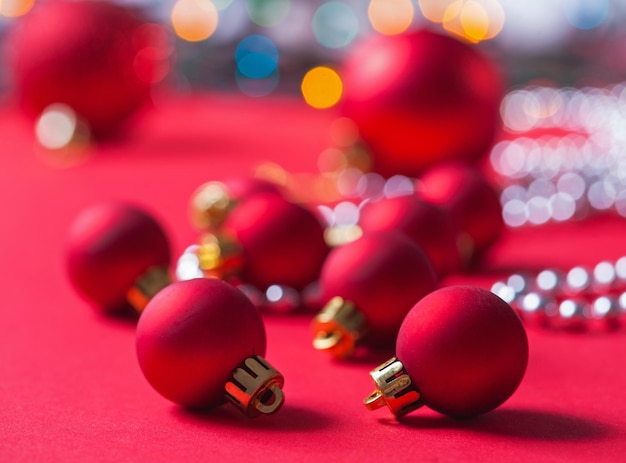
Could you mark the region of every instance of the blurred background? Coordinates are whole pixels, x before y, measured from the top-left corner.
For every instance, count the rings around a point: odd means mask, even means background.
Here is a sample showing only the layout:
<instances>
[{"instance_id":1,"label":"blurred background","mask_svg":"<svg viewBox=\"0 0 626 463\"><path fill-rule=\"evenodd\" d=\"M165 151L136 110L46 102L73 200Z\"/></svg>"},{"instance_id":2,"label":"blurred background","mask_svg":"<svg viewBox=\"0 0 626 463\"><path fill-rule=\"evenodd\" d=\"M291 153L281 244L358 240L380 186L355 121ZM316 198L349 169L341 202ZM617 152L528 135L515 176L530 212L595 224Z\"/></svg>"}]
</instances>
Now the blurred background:
<instances>
[{"instance_id":1,"label":"blurred background","mask_svg":"<svg viewBox=\"0 0 626 463\"><path fill-rule=\"evenodd\" d=\"M167 74L163 68L162 77L176 92L203 89L241 92L258 98L278 93L300 94L302 80L308 71L321 65L337 68L358 41L372 34L398 34L408 29L425 27L468 40L494 57L505 73L511 87L539 80L561 86L602 85L621 81L626 71L625 30L622 26L626 15L626 0L443 0L118 0L118 2L145 10L151 20L162 25L167 33L168 51ZM4 95L12 85L6 71L6 56L12 46L6 37L12 27L31 11L35 3L43 3L47 0L0 0L0 34L5 48L0 65L0 89Z\"/></svg>"}]
</instances>

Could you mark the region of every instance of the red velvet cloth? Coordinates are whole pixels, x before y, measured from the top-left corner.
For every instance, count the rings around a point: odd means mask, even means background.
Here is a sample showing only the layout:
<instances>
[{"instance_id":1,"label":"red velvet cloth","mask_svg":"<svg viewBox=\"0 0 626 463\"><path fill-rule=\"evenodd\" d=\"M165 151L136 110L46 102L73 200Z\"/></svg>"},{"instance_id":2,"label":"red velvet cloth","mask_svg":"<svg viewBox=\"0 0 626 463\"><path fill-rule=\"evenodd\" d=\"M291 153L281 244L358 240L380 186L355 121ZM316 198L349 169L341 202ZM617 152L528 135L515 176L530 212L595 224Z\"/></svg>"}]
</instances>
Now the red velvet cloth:
<instances>
[{"instance_id":1,"label":"red velvet cloth","mask_svg":"<svg viewBox=\"0 0 626 463\"><path fill-rule=\"evenodd\" d=\"M126 139L102 144L85 163L62 169L50 167L35 154L31 131L9 107L0 111L0 194L3 218L0 227L1 284L0 333L0 462L144 461L149 462L198 461L318 462L322 460L371 462L386 460L419 461L621 461L626 453L626 404L625 331L597 334L572 334L529 327L530 358L527 373L518 391L500 408L475 420L454 420L422 408L397 423L385 409L369 412L360 402L374 388L367 371L386 359L387 353L345 362L335 361L311 348L310 314L294 316L265 316L268 338L267 359L285 375L285 406L275 415L249 420L227 405L206 414L186 411L160 397L143 378L135 356L133 322L100 316L71 289L64 270L63 244L70 223L83 207L103 199L132 200L153 212L169 231L176 256L197 238L188 221L188 197L201 182L251 170L252 165L269 159L294 172L315 172L317 155L328 145L331 113L316 111L292 100L193 95L163 101L135 122ZM479 273L450 277L447 283L469 283L489 287L497 278L516 270L593 263L603 259L616 259L625 253L626 220L601 216L593 220L507 232L487 256Z\"/></svg>"}]
</instances>

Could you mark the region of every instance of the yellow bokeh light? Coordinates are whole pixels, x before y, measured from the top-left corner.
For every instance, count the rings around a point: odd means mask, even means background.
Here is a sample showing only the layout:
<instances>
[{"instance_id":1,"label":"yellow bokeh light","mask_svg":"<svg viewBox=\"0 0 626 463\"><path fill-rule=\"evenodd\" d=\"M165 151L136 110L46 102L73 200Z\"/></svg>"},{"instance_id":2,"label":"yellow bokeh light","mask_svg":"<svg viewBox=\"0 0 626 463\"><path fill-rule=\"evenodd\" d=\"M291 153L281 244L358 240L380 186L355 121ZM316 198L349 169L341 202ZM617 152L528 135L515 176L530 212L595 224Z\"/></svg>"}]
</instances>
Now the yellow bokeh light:
<instances>
[{"instance_id":1,"label":"yellow bokeh light","mask_svg":"<svg viewBox=\"0 0 626 463\"><path fill-rule=\"evenodd\" d=\"M171 20L175 33L181 38L187 41L194 42L201 41L207 39L215 32L218 24L218 12L211 0L178 0L173 7L171 14Z\"/></svg>"},{"instance_id":2,"label":"yellow bokeh light","mask_svg":"<svg viewBox=\"0 0 626 463\"><path fill-rule=\"evenodd\" d=\"M330 68L323 66L319 66L308 71L302 81L301 90L305 100L309 105L315 108L322 109L328 108L333 106L338 102L341 97L343 89L343 85L340 77L337 72Z\"/></svg>"},{"instance_id":3,"label":"yellow bokeh light","mask_svg":"<svg viewBox=\"0 0 626 463\"><path fill-rule=\"evenodd\" d=\"M418 5L421 11L423 16L428 20L432 22L438 23L442 23L446 14L446 12L451 5L457 2L454 0L418 0Z\"/></svg>"},{"instance_id":4,"label":"yellow bokeh light","mask_svg":"<svg viewBox=\"0 0 626 463\"><path fill-rule=\"evenodd\" d=\"M419 5L423 14L428 20L442 24L446 31L475 43L493 38L499 34L504 26L505 14L499 0L420 0Z\"/></svg>"},{"instance_id":5,"label":"yellow bokeh light","mask_svg":"<svg viewBox=\"0 0 626 463\"><path fill-rule=\"evenodd\" d=\"M0 0L0 15L8 17L17 17L22 16L29 12L35 4L35 0Z\"/></svg>"},{"instance_id":6,"label":"yellow bokeh light","mask_svg":"<svg viewBox=\"0 0 626 463\"><path fill-rule=\"evenodd\" d=\"M371 0L368 7L368 17L372 26L377 32L388 35L400 34L406 30L412 23L414 14L414 8L411 0Z\"/></svg>"}]
</instances>

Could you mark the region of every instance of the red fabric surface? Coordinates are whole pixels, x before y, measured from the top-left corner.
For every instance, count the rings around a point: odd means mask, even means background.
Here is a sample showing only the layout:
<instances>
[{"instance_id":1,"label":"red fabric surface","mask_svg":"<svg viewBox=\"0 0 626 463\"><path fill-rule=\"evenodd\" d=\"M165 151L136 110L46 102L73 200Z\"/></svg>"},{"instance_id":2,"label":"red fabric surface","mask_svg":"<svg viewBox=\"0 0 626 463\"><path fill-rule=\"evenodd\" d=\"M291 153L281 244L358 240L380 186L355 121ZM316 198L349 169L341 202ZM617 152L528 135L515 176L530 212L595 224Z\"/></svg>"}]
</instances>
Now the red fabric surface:
<instances>
[{"instance_id":1,"label":"red fabric surface","mask_svg":"<svg viewBox=\"0 0 626 463\"><path fill-rule=\"evenodd\" d=\"M135 357L133 322L102 317L75 294L68 283L63 266L63 244L69 224L82 208L100 199L129 199L151 210L170 232L175 256L196 239L187 218L187 199L201 182L247 171L261 160L271 160L294 172L315 172L317 154L328 145L328 127L334 115L313 110L291 100L193 96L165 101L137 121L126 139L100 146L89 160L65 169L52 168L36 156L30 129L9 109L0 110L0 194L3 216L0 227L0 287L3 296L0 313L0 462L77 461L300 461L373 461L400 459L404 461L619 461L626 452L626 371L624 367L625 331L592 335L555 332L529 327L530 358L527 373L518 391L500 408L475 420L457 421L422 408L397 424L386 410L367 411L360 401L373 390L368 371L386 358L386 354L345 362L331 360L310 347L309 315L265 316L268 338L267 359L285 375L285 407L275 415L249 421L228 405L207 413L190 413L170 403L153 391L141 374ZM602 217L589 221L508 232L487 256L480 273L451 277L448 282L490 286L497 278L519 268L536 269L549 265L567 266L620 257L625 251L623 243L626 223L622 218Z\"/></svg>"}]
</instances>

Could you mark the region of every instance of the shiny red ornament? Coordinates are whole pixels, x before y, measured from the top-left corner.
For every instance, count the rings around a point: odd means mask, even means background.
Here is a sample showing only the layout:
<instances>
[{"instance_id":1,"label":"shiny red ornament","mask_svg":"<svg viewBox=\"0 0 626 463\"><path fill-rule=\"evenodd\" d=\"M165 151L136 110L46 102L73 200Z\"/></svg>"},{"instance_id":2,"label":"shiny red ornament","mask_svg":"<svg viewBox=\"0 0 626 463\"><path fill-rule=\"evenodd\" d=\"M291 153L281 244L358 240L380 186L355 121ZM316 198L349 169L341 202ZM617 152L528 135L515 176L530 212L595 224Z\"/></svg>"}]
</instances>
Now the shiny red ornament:
<instances>
[{"instance_id":1,"label":"shiny red ornament","mask_svg":"<svg viewBox=\"0 0 626 463\"><path fill-rule=\"evenodd\" d=\"M469 259L484 252L488 248L499 238L504 228L501 206L498 193L477 166L458 162L450 162L431 167L419 178L418 195L423 199L441 207L449 213L458 228L465 236L465 240L463 254Z\"/></svg>"},{"instance_id":2,"label":"shiny red ornament","mask_svg":"<svg viewBox=\"0 0 626 463\"><path fill-rule=\"evenodd\" d=\"M233 267L232 272L245 283L251 284L262 290L272 285L284 285L300 290L316 280L328 251L328 247L324 239L324 231L320 222L311 211L276 194L264 192L255 194L243 199L228 215L221 228L217 240L218 247L231 241L236 249L232 252L241 259ZM206 268L202 263L207 253L201 245L200 252L201 269L211 271L217 271L218 277L222 270L229 270L228 265L217 260L214 268ZM224 251L224 261L229 261L229 250L220 249ZM212 242L205 237L202 241L211 248Z\"/></svg>"},{"instance_id":3,"label":"shiny red ornament","mask_svg":"<svg viewBox=\"0 0 626 463\"><path fill-rule=\"evenodd\" d=\"M284 382L284 378L263 359L266 349L266 337L264 325L260 315L249 299L240 291L229 284L217 279L194 279L174 283L161 291L149 302L138 323L136 334L136 350L140 367L146 379L154 389L168 400L188 408L211 408L221 405L229 400L248 416L275 413L285 400L281 388Z\"/></svg>"},{"instance_id":4,"label":"shiny red ornament","mask_svg":"<svg viewBox=\"0 0 626 463\"><path fill-rule=\"evenodd\" d=\"M493 63L469 44L426 30L419 30L399 35L376 35L365 41L348 57L341 73L344 87L344 92L340 106L343 114L353 120L358 127L361 138L371 150L374 171L386 176L397 174L416 176L427 167L442 161L456 159L474 160L484 155L494 140L500 125L499 108L504 89L499 73Z\"/></svg>"},{"instance_id":5,"label":"shiny red ornament","mask_svg":"<svg viewBox=\"0 0 626 463\"><path fill-rule=\"evenodd\" d=\"M395 416L400 417L424 405L438 412L454 417L473 417L490 411L504 403L517 389L525 373L528 360L528 341L520 319L508 304L488 290L471 286L453 286L440 289L421 299L408 313L398 333L395 357L370 373L378 389L364 401L367 408L374 409L387 405Z\"/></svg>"},{"instance_id":6,"label":"shiny red ornament","mask_svg":"<svg viewBox=\"0 0 626 463\"><path fill-rule=\"evenodd\" d=\"M325 350L337 357L348 357L359 342L374 346L383 346L393 344L399 328L406 314L416 302L435 288L437 280L431 264L420 247L400 233L374 233L365 235L357 240L333 249L326 260L320 276L321 300L327 304L313 321L314 348Z\"/></svg>"},{"instance_id":7,"label":"shiny red ornament","mask_svg":"<svg viewBox=\"0 0 626 463\"><path fill-rule=\"evenodd\" d=\"M458 270L462 267L462 263L458 242L458 231L449 213L442 208L421 199L414 195L404 195L368 202L362 207L360 213L359 224L364 233L374 232L397 231L405 234L421 247L427 255L438 275L443 276Z\"/></svg>"},{"instance_id":8,"label":"shiny red ornament","mask_svg":"<svg viewBox=\"0 0 626 463\"><path fill-rule=\"evenodd\" d=\"M108 135L148 100L152 80L167 53L163 46L162 28L147 22L138 11L111 1L58 0L38 3L30 13L19 19L10 38L12 56L11 67L19 102L27 114L37 118L50 104L61 103L70 106L98 137Z\"/></svg>"},{"instance_id":9,"label":"shiny red ornament","mask_svg":"<svg viewBox=\"0 0 626 463\"><path fill-rule=\"evenodd\" d=\"M74 221L69 229L66 246L66 261L69 278L79 293L104 311L111 312L123 309L130 303L138 310L142 309L150 297L170 282L168 272L171 257L168 239L160 224L150 215L141 209L128 204L113 202L106 202L93 205L82 211Z\"/></svg>"}]
</instances>

